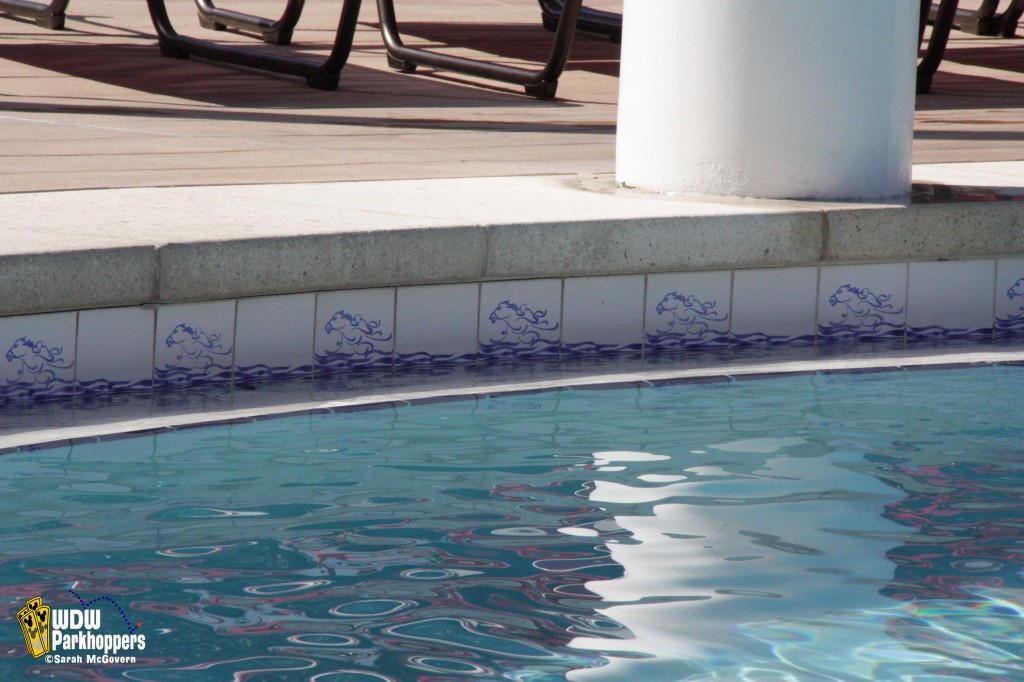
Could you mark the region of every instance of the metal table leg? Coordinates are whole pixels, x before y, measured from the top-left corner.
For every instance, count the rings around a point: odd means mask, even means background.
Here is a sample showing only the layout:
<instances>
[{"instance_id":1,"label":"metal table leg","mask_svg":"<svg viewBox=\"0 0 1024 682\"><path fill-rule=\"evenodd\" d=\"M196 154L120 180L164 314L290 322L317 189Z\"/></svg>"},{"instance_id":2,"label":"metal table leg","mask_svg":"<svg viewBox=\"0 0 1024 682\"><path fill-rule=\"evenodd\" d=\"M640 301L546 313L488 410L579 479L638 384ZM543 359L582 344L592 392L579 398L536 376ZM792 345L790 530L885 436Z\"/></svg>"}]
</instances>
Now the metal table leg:
<instances>
[{"instance_id":1,"label":"metal table leg","mask_svg":"<svg viewBox=\"0 0 1024 682\"><path fill-rule=\"evenodd\" d=\"M329 57L321 63L290 56L263 53L232 46L221 45L178 34L175 30L168 16L164 0L147 0L150 15L158 35L161 54L178 58L187 58L193 55L217 62L222 62L277 73L296 76L304 78L309 86L326 90L337 89L341 71L350 53L355 33L361 0L343 0L338 29Z\"/></svg>"},{"instance_id":2,"label":"metal table leg","mask_svg":"<svg viewBox=\"0 0 1024 682\"><path fill-rule=\"evenodd\" d=\"M229 27L253 33L259 34L264 42L279 45L290 45L294 28L300 17L304 4L304 0L288 0L280 19L272 20L231 10L216 7L212 0L196 0L200 23L202 27L215 30L225 30Z\"/></svg>"},{"instance_id":3,"label":"metal table leg","mask_svg":"<svg viewBox=\"0 0 1024 682\"><path fill-rule=\"evenodd\" d=\"M621 43L622 25L622 14L582 7L577 26L580 29L591 32L606 35L615 43ZM564 0L538 0L541 8L543 25L550 30L555 30L564 7Z\"/></svg>"},{"instance_id":4,"label":"metal table leg","mask_svg":"<svg viewBox=\"0 0 1024 682\"><path fill-rule=\"evenodd\" d=\"M389 65L394 69L408 73L415 71L416 67L422 65L524 86L527 95L544 99L554 97L557 87L557 82L566 65L581 6L582 0L566 0L557 25L552 50L547 62L540 70L536 71L497 64L485 61L448 55L420 48L408 47L403 43L397 23L393 0L377 0L382 34L387 49Z\"/></svg>"},{"instance_id":5,"label":"metal table leg","mask_svg":"<svg viewBox=\"0 0 1024 682\"><path fill-rule=\"evenodd\" d=\"M29 0L0 0L0 12L5 12L13 15L32 19L39 26L51 29L64 29L66 15L65 12L70 0L53 0L48 4L36 2Z\"/></svg>"}]
</instances>

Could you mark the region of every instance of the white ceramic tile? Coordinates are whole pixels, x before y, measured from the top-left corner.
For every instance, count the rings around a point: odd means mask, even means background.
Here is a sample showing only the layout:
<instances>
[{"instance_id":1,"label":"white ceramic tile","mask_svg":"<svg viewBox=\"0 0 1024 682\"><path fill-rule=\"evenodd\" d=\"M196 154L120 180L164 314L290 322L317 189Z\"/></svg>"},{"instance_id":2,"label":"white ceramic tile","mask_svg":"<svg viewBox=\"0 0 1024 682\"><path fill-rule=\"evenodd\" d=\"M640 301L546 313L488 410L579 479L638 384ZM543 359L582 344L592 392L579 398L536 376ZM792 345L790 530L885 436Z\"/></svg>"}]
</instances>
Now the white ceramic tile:
<instances>
[{"instance_id":1,"label":"white ceramic tile","mask_svg":"<svg viewBox=\"0 0 1024 682\"><path fill-rule=\"evenodd\" d=\"M956 338L989 336L992 332L993 321L995 261L954 261L911 263L909 267L908 306L907 323L909 337L945 337Z\"/></svg>"},{"instance_id":2,"label":"white ceramic tile","mask_svg":"<svg viewBox=\"0 0 1024 682\"><path fill-rule=\"evenodd\" d=\"M563 306L563 353L582 354L636 351L642 349L643 327L644 279L642 275L567 278L564 283Z\"/></svg>"},{"instance_id":3,"label":"white ceramic tile","mask_svg":"<svg viewBox=\"0 0 1024 682\"><path fill-rule=\"evenodd\" d=\"M558 356L561 331L561 311L562 281L557 279L485 282L481 286L479 324L479 347L481 358L494 359L551 355Z\"/></svg>"},{"instance_id":4,"label":"white ceramic tile","mask_svg":"<svg viewBox=\"0 0 1024 682\"><path fill-rule=\"evenodd\" d=\"M406 287L397 289L396 320L396 363L405 365L414 364L442 364L473 361L476 357L479 307L479 284L453 284L430 286Z\"/></svg>"},{"instance_id":5,"label":"white ceramic tile","mask_svg":"<svg viewBox=\"0 0 1024 682\"><path fill-rule=\"evenodd\" d=\"M395 338L394 312L395 302L395 290L391 288L345 291L322 292L317 295L314 346L316 374L329 374L358 369L387 368L392 367Z\"/></svg>"},{"instance_id":6,"label":"white ceramic tile","mask_svg":"<svg viewBox=\"0 0 1024 682\"><path fill-rule=\"evenodd\" d=\"M734 274L732 314L732 342L743 344L790 344L813 343L815 331L817 292L817 267L796 267L792 268L737 270Z\"/></svg>"},{"instance_id":7,"label":"white ceramic tile","mask_svg":"<svg viewBox=\"0 0 1024 682\"><path fill-rule=\"evenodd\" d=\"M73 395L74 390L75 355L76 347L76 312L60 313L0 318L0 405L6 402Z\"/></svg>"},{"instance_id":8,"label":"white ceramic tile","mask_svg":"<svg viewBox=\"0 0 1024 682\"><path fill-rule=\"evenodd\" d=\"M997 262L997 269L995 295L995 321L997 333L1001 335L1024 335L1024 259L1004 259Z\"/></svg>"},{"instance_id":9,"label":"white ceramic tile","mask_svg":"<svg viewBox=\"0 0 1024 682\"><path fill-rule=\"evenodd\" d=\"M234 382L255 380L312 376L315 293L238 299L236 314L234 364Z\"/></svg>"},{"instance_id":10,"label":"white ceramic tile","mask_svg":"<svg viewBox=\"0 0 1024 682\"><path fill-rule=\"evenodd\" d=\"M905 335L906 311L907 265L899 263L832 266L820 268L818 311L818 338L819 342L884 339L900 339Z\"/></svg>"},{"instance_id":11,"label":"white ceramic tile","mask_svg":"<svg viewBox=\"0 0 1024 682\"><path fill-rule=\"evenodd\" d=\"M123 308L87 310L79 312L76 379L79 393L95 393L151 390L153 383L154 351L154 330L155 310L138 307Z\"/></svg>"},{"instance_id":12,"label":"white ceramic tile","mask_svg":"<svg viewBox=\"0 0 1024 682\"><path fill-rule=\"evenodd\" d=\"M230 381L234 347L234 328L235 300L197 303L172 304L159 307L157 314L154 364L155 368L154 377L155 385L162 388L167 387Z\"/></svg>"},{"instance_id":13,"label":"white ceramic tile","mask_svg":"<svg viewBox=\"0 0 1024 682\"><path fill-rule=\"evenodd\" d=\"M647 287L645 325L645 346L648 351L694 348L710 348L728 346L729 338L732 275L729 271L653 274L648 276Z\"/></svg>"}]
</instances>

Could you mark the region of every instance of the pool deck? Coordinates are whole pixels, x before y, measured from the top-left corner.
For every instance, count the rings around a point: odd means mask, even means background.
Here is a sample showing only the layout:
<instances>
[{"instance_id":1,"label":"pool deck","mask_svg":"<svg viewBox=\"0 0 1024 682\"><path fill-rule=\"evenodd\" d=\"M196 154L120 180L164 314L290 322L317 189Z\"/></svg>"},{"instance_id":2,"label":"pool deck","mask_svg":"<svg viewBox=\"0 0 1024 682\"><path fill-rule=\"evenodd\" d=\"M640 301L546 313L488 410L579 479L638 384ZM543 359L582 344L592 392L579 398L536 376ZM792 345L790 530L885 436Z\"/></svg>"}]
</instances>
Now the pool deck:
<instances>
[{"instance_id":1,"label":"pool deck","mask_svg":"<svg viewBox=\"0 0 1024 682\"><path fill-rule=\"evenodd\" d=\"M352 56L336 92L315 91L292 79L159 56L143 2L75 0L64 32L48 31L23 21L0 19L0 121L0 316L97 307L188 301L300 291L465 281L886 259L955 258L1024 253L1021 203L944 201L903 206L672 199L616 190L613 186L618 45L580 33L555 101L536 101L515 89L450 74L404 75L386 67L372 3L364 8ZM1024 47L1021 42L956 34L930 94L918 97L914 144L915 182L976 187L1003 196L1024 196ZM409 43L444 46L452 35L465 44L452 52L471 55L473 46L516 63L542 56L550 40L533 2L441 3L407 0L399 11ZM331 3L311 4L295 35L296 49L321 53L335 19ZM169 5L182 31L196 26L190 1L176 0ZM205 34L225 41L256 42L234 33ZM273 15L276 4L255 3L252 7ZM961 229L969 213L972 235ZM452 30L453 21L474 22Z\"/></svg>"}]
</instances>

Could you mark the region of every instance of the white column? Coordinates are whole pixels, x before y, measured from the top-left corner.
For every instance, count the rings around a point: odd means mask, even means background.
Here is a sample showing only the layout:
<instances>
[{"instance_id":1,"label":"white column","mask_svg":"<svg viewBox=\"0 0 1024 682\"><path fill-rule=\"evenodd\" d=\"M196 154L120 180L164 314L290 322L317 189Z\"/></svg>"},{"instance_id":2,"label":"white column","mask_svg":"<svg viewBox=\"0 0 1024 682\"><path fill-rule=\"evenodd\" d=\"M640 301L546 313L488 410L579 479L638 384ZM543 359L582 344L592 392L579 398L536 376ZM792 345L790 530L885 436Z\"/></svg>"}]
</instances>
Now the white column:
<instances>
[{"instance_id":1,"label":"white column","mask_svg":"<svg viewBox=\"0 0 1024 682\"><path fill-rule=\"evenodd\" d=\"M905 197L910 189L919 0L625 0L618 120L616 175L620 185L667 193L806 199L877 199Z\"/></svg>"}]
</instances>

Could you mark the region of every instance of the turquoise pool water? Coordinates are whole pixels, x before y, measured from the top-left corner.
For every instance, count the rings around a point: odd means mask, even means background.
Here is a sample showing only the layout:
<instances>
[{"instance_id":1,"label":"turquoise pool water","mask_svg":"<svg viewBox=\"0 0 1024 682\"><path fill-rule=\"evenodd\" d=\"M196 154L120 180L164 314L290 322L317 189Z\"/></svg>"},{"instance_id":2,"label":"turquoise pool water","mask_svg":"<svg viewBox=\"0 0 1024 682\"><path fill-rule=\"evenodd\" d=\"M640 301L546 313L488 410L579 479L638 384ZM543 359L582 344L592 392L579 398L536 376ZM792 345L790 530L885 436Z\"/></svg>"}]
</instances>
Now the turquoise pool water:
<instances>
[{"instance_id":1,"label":"turquoise pool water","mask_svg":"<svg viewBox=\"0 0 1024 682\"><path fill-rule=\"evenodd\" d=\"M795 376L751 380L553 391L310 414L166 432L0 456L0 587L3 605L0 678L98 680L314 680L318 682L482 680L678 681L683 680L1021 680L1024 665L1024 367L1003 367ZM67 636L37 658L30 656L18 616L37 595L49 609L50 628Z\"/></svg>"}]
</instances>

